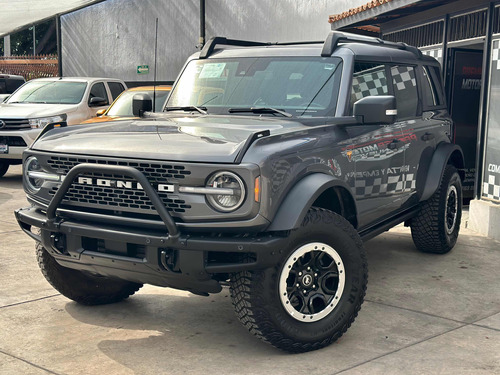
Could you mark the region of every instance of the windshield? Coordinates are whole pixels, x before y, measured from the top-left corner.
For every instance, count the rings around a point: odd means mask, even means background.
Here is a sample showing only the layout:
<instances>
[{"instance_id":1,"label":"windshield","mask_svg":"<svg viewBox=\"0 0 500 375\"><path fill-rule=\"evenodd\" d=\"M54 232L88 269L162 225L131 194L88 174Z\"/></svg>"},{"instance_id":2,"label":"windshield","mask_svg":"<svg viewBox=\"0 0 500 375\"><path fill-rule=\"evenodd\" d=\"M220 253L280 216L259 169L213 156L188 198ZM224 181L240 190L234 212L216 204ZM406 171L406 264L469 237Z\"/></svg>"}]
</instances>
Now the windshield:
<instances>
[{"instance_id":1,"label":"windshield","mask_svg":"<svg viewBox=\"0 0 500 375\"><path fill-rule=\"evenodd\" d=\"M178 81L165 107L183 107L196 106L206 108L209 113L228 113L230 109L255 108L271 108L283 110L295 116L322 116L334 114L336 106L341 73L341 58L306 57L262 57L256 58L193 60L189 63ZM276 112L270 111L266 115L276 115Z\"/></svg>"},{"instance_id":2,"label":"windshield","mask_svg":"<svg viewBox=\"0 0 500 375\"><path fill-rule=\"evenodd\" d=\"M153 100L153 90L146 90L142 91L127 91L123 92L109 108L106 115L111 116L128 116L133 117L132 104L133 96L137 94L148 94ZM161 111L168 95L170 91L160 90L156 90L156 95L155 112Z\"/></svg>"},{"instance_id":3,"label":"windshield","mask_svg":"<svg viewBox=\"0 0 500 375\"><path fill-rule=\"evenodd\" d=\"M78 104L82 99L86 89L87 83L83 82L53 81L33 81L27 83L11 96L7 103L33 103L56 104Z\"/></svg>"}]
</instances>

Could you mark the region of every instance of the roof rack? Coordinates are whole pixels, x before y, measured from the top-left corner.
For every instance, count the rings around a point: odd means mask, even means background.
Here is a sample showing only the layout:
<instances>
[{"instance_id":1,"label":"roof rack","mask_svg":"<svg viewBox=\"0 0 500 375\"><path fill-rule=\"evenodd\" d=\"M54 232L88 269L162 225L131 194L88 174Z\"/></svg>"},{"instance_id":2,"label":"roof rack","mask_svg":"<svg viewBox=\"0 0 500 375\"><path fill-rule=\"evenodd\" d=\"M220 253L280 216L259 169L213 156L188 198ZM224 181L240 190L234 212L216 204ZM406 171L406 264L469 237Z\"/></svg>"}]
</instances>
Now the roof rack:
<instances>
[{"instance_id":1,"label":"roof rack","mask_svg":"<svg viewBox=\"0 0 500 375\"><path fill-rule=\"evenodd\" d=\"M336 31L329 32L329 34L323 45L321 56L323 57L327 57L331 56L338 46L340 42L355 42L367 44L378 45L382 45L388 47L395 48L408 51L413 53L418 57L422 57L421 51L417 48L413 46L410 46L405 43L401 42L392 42L383 40L383 39L372 37L354 34L350 34Z\"/></svg>"},{"instance_id":2,"label":"roof rack","mask_svg":"<svg viewBox=\"0 0 500 375\"><path fill-rule=\"evenodd\" d=\"M310 41L288 42L258 42L241 40L229 39L225 37L211 37L204 46L200 54L199 58L202 59L208 58L213 52L216 45L227 45L247 47L252 46L263 46L280 45L284 46L288 45L307 44L322 44L324 41Z\"/></svg>"},{"instance_id":3,"label":"roof rack","mask_svg":"<svg viewBox=\"0 0 500 375\"><path fill-rule=\"evenodd\" d=\"M199 59L206 59L212 54L217 44L218 45L225 45L246 47L255 46L264 46L279 45L284 46L288 45L309 44L319 44L323 43L323 48L321 54L322 57L330 57L341 42L353 42L384 46L408 51L413 53L418 57L422 56L421 51L417 48L406 44L402 42L391 42L378 38L354 34L332 31L324 42L322 41L279 42L260 42L232 39L228 39L225 37L213 37L207 41L200 53Z\"/></svg>"},{"instance_id":4,"label":"roof rack","mask_svg":"<svg viewBox=\"0 0 500 375\"><path fill-rule=\"evenodd\" d=\"M266 46L271 45L271 43L265 42L258 42L239 40L232 39L228 39L225 37L212 37L204 46L200 54L199 58L202 59L208 58L212 54L214 49L216 45L220 44L225 45L242 46L246 47L251 46Z\"/></svg>"}]
</instances>

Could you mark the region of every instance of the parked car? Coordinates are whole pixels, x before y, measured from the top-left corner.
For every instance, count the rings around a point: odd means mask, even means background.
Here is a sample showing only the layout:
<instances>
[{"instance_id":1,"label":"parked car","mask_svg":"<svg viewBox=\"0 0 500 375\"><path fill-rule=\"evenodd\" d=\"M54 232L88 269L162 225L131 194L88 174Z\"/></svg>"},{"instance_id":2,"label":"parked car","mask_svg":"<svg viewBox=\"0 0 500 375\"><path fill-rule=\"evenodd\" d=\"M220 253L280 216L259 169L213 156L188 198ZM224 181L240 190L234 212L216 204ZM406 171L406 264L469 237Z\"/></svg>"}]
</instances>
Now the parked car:
<instances>
[{"instance_id":1,"label":"parked car","mask_svg":"<svg viewBox=\"0 0 500 375\"><path fill-rule=\"evenodd\" d=\"M18 88L23 85L25 81L24 77L18 75L0 74L0 103L4 101Z\"/></svg>"},{"instance_id":2,"label":"parked car","mask_svg":"<svg viewBox=\"0 0 500 375\"><path fill-rule=\"evenodd\" d=\"M139 94L144 94L149 95L152 99L155 95L155 105L154 112L161 112L169 93L171 90L171 86L157 86L155 91L154 86L142 86L131 88L121 93L109 107L109 109L97 111L97 116L83 122L83 124L92 123L104 122L118 120L129 119L134 118L132 104L134 95Z\"/></svg>"},{"instance_id":3,"label":"parked car","mask_svg":"<svg viewBox=\"0 0 500 375\"><path fill-rule=\"evenodd\" d=\"M23 150L31 144L44 126L50 123L66 125L78 124L96 115L97 111L106 109L109 105L126 87L125 83L119 79L99 78L68 78L45 78L31 80L19 88L10 96L6 102L0 104L0 178L7 172L9 165L21 163Z\"/></svg>"},{"instance_id":4,"label":"parked car","mask_svg":"<svg viewBox=\"0 0 500 375\"><path fill-rule=\"evenodd\" d=\"M439 63L411 45L333 31L323 43L270 44L215 38L189 58L173 88L162 113L148 113L150 98L134 100L134 114L142 119L49 130L24 153L24 187L31 206L15 211L22 230L36 241L37 258L44 276L60 293L77 302L88 305L117 302L135 293L144 283L187 290L200 295L219 292L228 284L237 316L250 333L279 348L293 353L323 348L341 337L355 320L363 302L368 282L368 264L363 242L403 222L411 228L413 242L420 252L445 254L454 247L460 230L464 160L460 147L451 142L452 121L446 107Z\"/></svg>"}]
</instances>

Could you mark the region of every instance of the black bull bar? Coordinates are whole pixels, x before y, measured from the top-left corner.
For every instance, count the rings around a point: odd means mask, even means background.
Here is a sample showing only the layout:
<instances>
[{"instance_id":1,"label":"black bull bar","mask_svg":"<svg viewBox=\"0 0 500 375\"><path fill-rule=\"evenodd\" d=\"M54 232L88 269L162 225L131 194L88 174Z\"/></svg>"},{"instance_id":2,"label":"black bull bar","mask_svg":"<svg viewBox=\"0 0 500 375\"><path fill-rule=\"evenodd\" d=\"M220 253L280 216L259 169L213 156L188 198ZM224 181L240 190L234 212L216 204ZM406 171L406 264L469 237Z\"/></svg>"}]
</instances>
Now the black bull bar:
<instances>
[{"instance_id":1,"label":"black bull bar","mask_svg":"<svg viewBox=\"0 0 500 375\"><path fill-rule=\"evenodd\" d=\"M182 234L156 191L151 185L144 174L132 167L89 164L78 164L70 170L48 206L45 214L37 207L16 210L15 215L24 232L44 246L59 263L71 268L91 271L141 282L192 290L214 292L221 287L209 284L214 282L209 274L237 272L247 270L264 269L275 265L282 258L282 251L289 243L290 237L276 236L271 234L240 237L214 237L197 234ZM77 176L89 172L121 175L133 178L141 185L165 225L166 232L145 232L138 228L109 225L96 225L91 222L75 221L57 216L57 209ZM144 245L150 250L143 262L144 268L137 260L83 249L81 241L83 237L117 241L126 247L128 243ZM162 261L160 253L162 248L168 248L177 251L182 274L173 274L167 270L158 268ZM241 262L207 262L208 252L253 254L254 258ZM60 234L66 236L65 244L70 256L63 254L54 243L54 239ZM41 234L36 234L31 231L32 225L41 229ZM189 276L190 282L186 280L185 276Z\"/></svg>"}]
</instances>

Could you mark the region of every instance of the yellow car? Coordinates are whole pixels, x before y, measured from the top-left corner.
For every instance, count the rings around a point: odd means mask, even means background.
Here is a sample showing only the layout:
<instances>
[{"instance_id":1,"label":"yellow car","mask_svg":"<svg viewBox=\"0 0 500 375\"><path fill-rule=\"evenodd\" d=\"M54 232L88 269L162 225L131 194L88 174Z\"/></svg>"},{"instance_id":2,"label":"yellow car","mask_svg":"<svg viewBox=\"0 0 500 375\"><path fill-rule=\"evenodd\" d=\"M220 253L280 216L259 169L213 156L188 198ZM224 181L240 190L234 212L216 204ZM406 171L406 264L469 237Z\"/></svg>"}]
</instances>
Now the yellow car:
<instances>
[{"instance_id":1,"label":"yellow car","mask_svg":"<svg viewBox=\"0 0 500 375\"><path fill-rule=\"evenodd\" d=\"M83 122L83 124L103 122L118 120L130 119L135 118L132 112L132 104L133 96L137 94L149 94L153 99L154 90L154 86L143 86L141 87L137 87L131 88L121 93L111 105L108 109L102 110L97 112L97 116ZM155 112L161 111L168 95L171 89L171 86L156 86Z\"/></svg>"}]
</instances>

